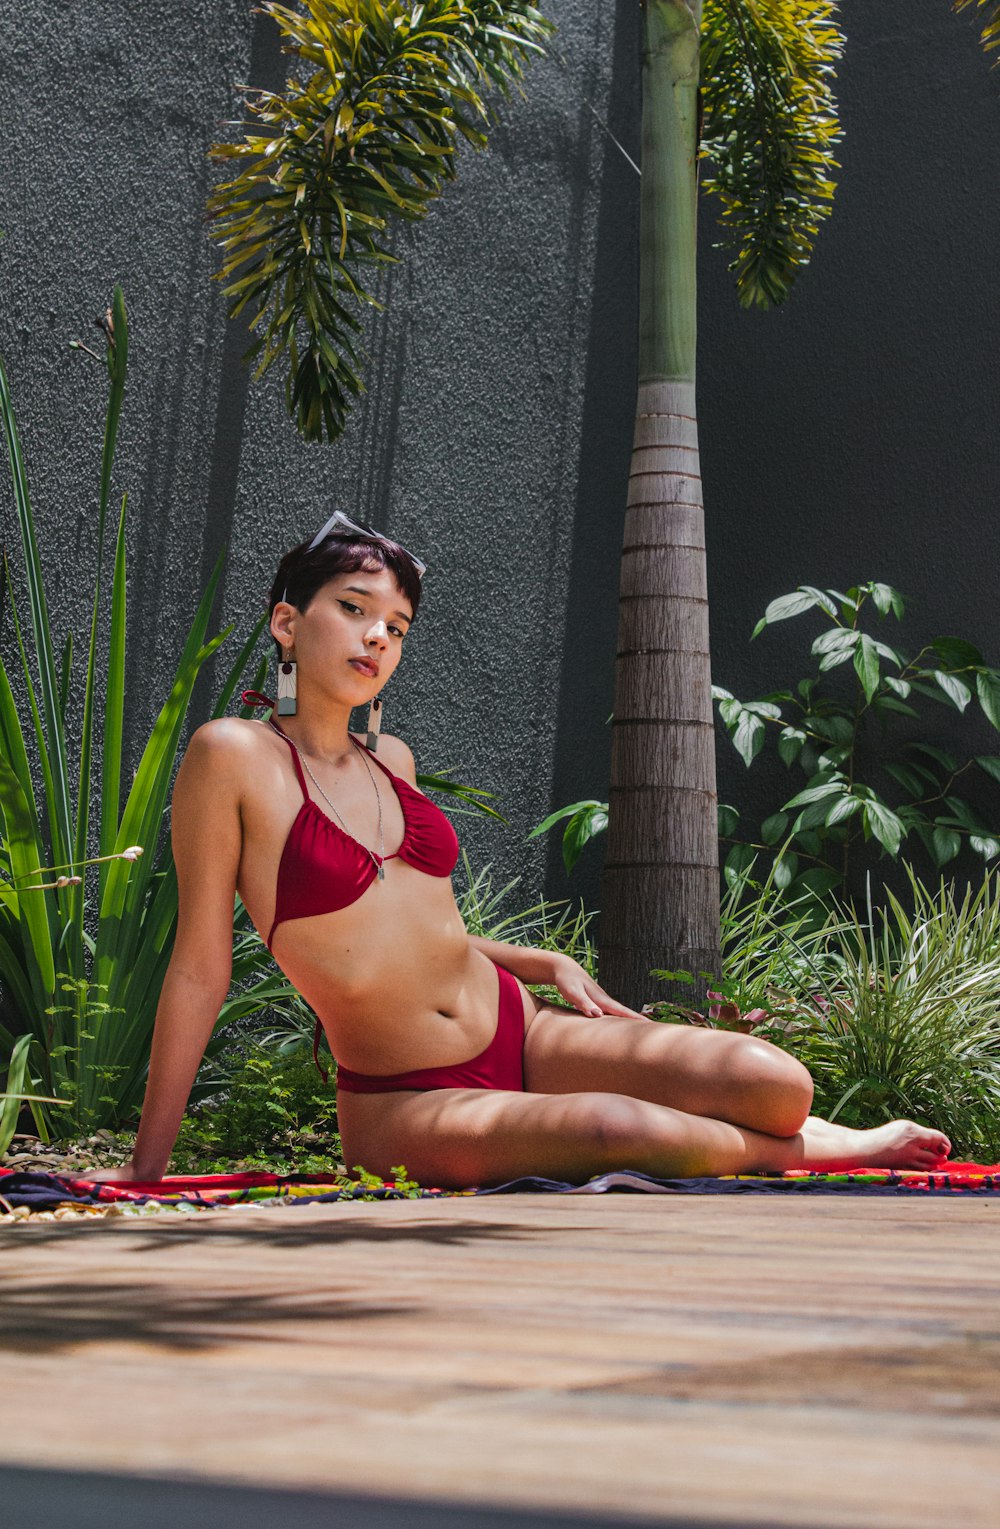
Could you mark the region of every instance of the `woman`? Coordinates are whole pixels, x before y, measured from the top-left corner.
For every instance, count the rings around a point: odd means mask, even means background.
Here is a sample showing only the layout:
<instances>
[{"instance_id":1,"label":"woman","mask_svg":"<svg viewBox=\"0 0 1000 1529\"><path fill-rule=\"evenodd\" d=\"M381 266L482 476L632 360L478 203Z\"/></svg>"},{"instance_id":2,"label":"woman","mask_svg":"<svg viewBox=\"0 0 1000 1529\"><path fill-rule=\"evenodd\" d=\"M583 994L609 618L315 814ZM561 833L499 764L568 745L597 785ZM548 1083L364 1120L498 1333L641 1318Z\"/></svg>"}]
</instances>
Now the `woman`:
<instances>
[{"instance_id":1,"label":"woman","mask_svg":"<svg viewBox=\"0 0 1000 1529\"><path fill-rule=\"evenodd\" d=\"M398 544L337 514L316 538L285 555L272 588L270 629L279 650L279 705L268 720L218 719L195 731L179 771L173 796L172 839L179 886L178 931L157 1014L145 1103L131 1163L115 1176L148 1182L164 1174L191 1086L230 983L234 892L238 892L281 969L318 1014L338 1063L338 1113L346 1162L384 1176L397 1163L427 1186L487 1185L531 1174L577 1181L616 1167L675 1177L877 1164L928 1168L951 1148L944 1134L902 1120L862 1133L809 1117L812 1080L799 1063L765 1041L736 1034L657 1024L614 1000L566 954L502 944L467 934L450 883L459 847L450 821L416 786L413 753L398 736L355 736L347 730L352 709L376 701L399 665L419 605L423 565ZM546 1004L524 984L551 984L570 1007Z\"/></svg>"}]
</instances>

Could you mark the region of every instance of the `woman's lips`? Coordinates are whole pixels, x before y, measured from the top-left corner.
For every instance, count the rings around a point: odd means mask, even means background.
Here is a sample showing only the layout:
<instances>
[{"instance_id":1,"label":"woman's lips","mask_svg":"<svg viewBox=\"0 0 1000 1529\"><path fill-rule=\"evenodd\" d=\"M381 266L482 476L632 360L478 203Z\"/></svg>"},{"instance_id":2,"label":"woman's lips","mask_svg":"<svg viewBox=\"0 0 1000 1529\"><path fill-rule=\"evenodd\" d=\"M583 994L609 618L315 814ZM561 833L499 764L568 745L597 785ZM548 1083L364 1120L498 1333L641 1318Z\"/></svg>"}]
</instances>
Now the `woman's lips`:
<instances>
[{"instance_id":1,"label":"woman's lips","mask_svg":"<svg viewBox=\"0 0 1000 1529\"><path fill-rule=\"evenodd\" d=\"M364 674L368 677L376 677L378 672L377 668L364 661L355 659L350 661L352 665L360 672Z\"/></svg>"}]
</instances>

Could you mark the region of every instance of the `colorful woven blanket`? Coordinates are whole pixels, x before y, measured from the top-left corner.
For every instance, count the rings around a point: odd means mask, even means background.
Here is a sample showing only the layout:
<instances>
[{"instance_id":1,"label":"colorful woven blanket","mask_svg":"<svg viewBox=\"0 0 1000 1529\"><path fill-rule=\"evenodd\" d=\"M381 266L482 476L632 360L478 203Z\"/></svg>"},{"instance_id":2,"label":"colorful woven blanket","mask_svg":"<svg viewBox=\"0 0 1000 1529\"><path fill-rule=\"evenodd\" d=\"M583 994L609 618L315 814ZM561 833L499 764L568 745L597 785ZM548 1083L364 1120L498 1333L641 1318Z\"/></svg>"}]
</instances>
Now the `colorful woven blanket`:
<instances>
[{"instance_id":1,"label":"colorful woven blanket","mask_svg":"<svg viewBox=\"0 0 1000 1529\"><path fill-rule=\"evenodd\" d=\"M791 1171L781 1175L754 1175L683 1179L657 1178L633 1169L607 1173L577 1185L536 1177L525 1177L495 1187L454 1190L356 1182L335 1174L283 1175L259 1172L167 1178L155 1183L103 1184L82 1177L0 1169L0 1221L82 1214L141 1214L167 1209L190 1211L263 1202L309 1204L348 1201L523 1193L595 1194L616 1191L664 1194L831 1193L962 1195L1000 1195L1000 1166L957 1162L935 1172L871 1168L846 1172Z\"/></svg>"}]
</instances>

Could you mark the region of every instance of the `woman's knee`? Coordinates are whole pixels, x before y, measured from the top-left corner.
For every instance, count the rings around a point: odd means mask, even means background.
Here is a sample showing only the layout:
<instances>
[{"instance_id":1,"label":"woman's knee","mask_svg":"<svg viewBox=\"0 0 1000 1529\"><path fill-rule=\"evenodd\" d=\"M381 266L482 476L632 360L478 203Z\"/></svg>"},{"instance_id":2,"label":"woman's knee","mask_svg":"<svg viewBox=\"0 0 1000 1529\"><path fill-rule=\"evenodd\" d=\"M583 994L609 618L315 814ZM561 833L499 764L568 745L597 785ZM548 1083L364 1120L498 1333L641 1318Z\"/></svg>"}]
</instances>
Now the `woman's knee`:
<instances>
[{"instance_id":1,"label":"woman's knee","mask_svg":"<svg viewBox=\"0 0 1000 1529\"><path fill-rule=\"evenodd\" d=\"M757 1037L746 1037L742 1067L745 1081L753 1100L756 1118L752 1123L755 1129L775 1136L793 1136L799 1131L809 1115L814 1095L814 1085L810 1073L798 1060L771 1043Z\"/></svg>"},{"instance_id":2,"label":"woman's knee","mask_svg":"<svg viewBox=\"0 0 1000 1529\"><path fill-rule=\"evenodd\" d=\"M573 1106L573 1130L578 1140L600 1161L613 1165L622 1166L629 1151L648 1146L656 1135L656 1116L664 1112L659 1107L626 1095L594 1093L575 1095Z\"/></svg>"}]
</instances>

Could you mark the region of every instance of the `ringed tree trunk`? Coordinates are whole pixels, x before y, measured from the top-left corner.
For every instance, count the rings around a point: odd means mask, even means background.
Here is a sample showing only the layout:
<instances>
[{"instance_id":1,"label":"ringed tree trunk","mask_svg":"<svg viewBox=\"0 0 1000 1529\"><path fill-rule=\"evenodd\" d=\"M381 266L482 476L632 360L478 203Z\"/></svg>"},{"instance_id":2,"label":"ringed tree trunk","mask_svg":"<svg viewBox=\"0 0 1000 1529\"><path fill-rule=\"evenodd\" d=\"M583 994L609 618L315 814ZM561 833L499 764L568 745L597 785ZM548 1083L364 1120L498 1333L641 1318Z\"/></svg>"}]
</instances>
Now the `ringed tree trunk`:
<instances>
[{"instance_id":1,"label":"ringed tree trunk","mask_svg":"<svg viewBox=\"0 0 1000 1529\"><path fill-rule=\"evenodd\" d=\"M706 987L698 972L719 970L719 883L714 738L710 672L704 522L695 402L698 83L702 0L644 0L639 350L637 411L623 544L615 677L608 835L603 876L599 973L602 986L632 1008L666 995L688 1003ZM697 987L661 983L648 975L652 968L693 971Z\"/></svg>"}]
</instances>

